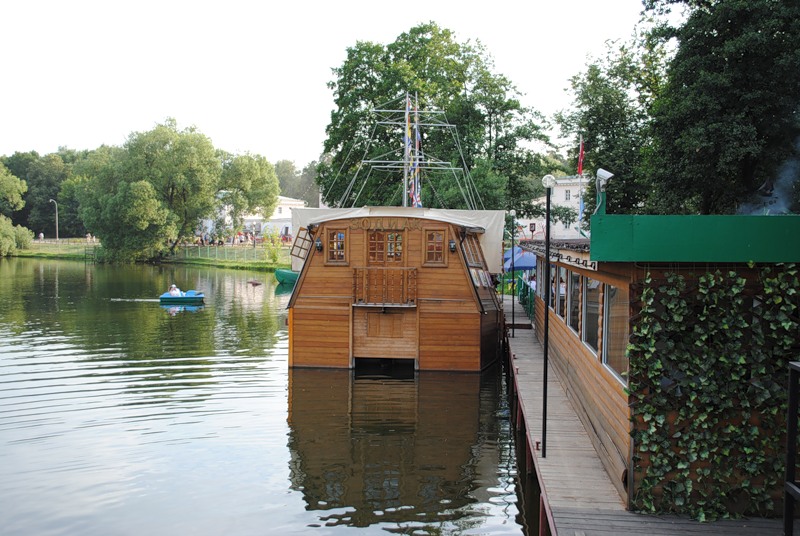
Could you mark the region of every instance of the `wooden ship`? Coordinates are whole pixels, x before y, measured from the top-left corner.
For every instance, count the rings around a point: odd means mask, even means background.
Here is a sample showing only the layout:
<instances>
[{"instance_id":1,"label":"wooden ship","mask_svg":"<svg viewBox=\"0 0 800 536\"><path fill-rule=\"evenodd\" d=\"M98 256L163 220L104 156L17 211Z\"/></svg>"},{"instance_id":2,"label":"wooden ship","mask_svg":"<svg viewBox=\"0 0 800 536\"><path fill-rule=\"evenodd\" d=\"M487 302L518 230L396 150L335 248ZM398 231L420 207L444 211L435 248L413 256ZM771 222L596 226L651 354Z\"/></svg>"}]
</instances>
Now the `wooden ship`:
<instances>
[{"instance_id":1,"label":"wooden ship","mask_svg":"<svg viewBox=\"0 0 800 536\"><path fill-rule=\"evenodd\" d=\"M503 211L434 209L421 207L419 175L424 165L419 155L419 134L415 148L410 142L412 129L419 128L410 124L410 103L405 111L403 179L404 185L403 207L293 209L293 228L299 230L292 248L292 268L299 273L289 305L289 367L354 368L360 359L382 359L407 360L418 370L480 371L499 357L504 320L492 276L502 271Z\"/></svg>"},{"instance_id":2,"label":"wooden ship","mask_svg":"<svg viewBox=\"0 0 800 536\"><path fill-rule=\"evenodd\" d=\"M367 207L359 209L300 209L293 211L299 228L305 229L298 237L296 248L304 259L289 305L289 367L320 367L353 368L360 358L412 360L417 370L480 371L499 357L503 317L491 274L500 272L504 211L470 211L393 207Z\"/></svg>"}]
</instances>

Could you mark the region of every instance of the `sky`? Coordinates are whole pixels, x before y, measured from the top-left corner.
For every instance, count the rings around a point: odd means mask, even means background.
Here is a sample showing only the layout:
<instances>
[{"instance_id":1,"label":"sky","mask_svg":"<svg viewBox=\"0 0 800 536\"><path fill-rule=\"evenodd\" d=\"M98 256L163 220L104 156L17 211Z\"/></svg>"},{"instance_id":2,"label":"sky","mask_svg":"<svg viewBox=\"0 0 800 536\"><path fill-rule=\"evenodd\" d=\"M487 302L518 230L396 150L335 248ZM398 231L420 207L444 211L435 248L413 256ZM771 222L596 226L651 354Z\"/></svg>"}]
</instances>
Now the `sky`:
<instances>
[{"instance_id":1,"label":"sky","mask_svg":"<svg viewBox=\"0 0 800 536\"><path fill-rule=\"evenodd\" d=\"M193 126L210 138L216 148L239 154L247 152L264 156L272 162L291 159L299 169L319 157L334 99L326 84L334 78L331 69L342 65L348 48L363 40L387 45L418 24L431 21L454 32L457 42L480 40L495 62L495 73L507 76L523 95L522 103L549 116L570 106L571 99L566 90L570 77L583 71L589 57L603 57L607 40L629 39L640 16L642 0L499 0L479 2L471 0L408 0L392 2L377 0L297 0L280 2L266 0L184 1L162 0L11 0L0 3L0 64L4 75L0 87L0 156L33 150L45 155L64 147L78 150L123 144L131 133L147 131L171 116L181 129Z\"/></svg>"}]
</instances>

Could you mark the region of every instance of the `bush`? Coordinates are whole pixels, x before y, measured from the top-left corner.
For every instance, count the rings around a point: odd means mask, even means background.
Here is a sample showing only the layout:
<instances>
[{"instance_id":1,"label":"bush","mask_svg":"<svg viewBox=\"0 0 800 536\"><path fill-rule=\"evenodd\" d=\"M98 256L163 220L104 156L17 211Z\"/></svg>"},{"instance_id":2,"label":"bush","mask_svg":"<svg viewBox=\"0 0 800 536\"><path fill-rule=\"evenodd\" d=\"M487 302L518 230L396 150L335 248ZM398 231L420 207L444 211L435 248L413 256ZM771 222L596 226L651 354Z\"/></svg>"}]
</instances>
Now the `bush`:
<instances>
[{"instance_id":1,"label":"bush","mask_svg":"<svg viewBox=\"0 0 800 536\"><path fill-rule=\"evenodd\" d=\"M17 249L30 249L33 243L34 238L34 234L31 230L20 225L16 225L14 229L15 244Z\"/></svg>"},{"instance_id":2,"label":"bush","mask_svg":"<svg viewBox=\"0 0 800 536\"><path fill-rule=\"evenodd\" d=\"M8 256L14 252L16 248L15 243L14 230L10 219L0 215L0 256Z\"/></svg>"}]
</instances>

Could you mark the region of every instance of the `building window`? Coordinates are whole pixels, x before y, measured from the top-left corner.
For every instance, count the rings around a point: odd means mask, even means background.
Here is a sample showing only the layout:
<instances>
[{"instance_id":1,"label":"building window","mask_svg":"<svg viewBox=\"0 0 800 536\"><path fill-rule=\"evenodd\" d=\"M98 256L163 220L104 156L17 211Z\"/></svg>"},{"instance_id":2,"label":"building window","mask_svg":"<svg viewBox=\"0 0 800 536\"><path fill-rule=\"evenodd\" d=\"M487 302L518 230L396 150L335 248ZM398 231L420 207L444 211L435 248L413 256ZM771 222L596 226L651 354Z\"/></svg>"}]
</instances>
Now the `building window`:
<instances>
[{"instance_id":1,"label":"building window","mask_svg":"<svg viewBox=\"0 0 800 536\"><path fill-rule=\"evenodd\" d=\"M568 293L568 326L577 332L579 328L580 296L580 274L573 272L569 272Z\"/></svg>"},{"instance_id":2,"label":"building window","mask_svg":"<svg viewBox=\"0 0 800 536\"><path fill-rule=\"evenodd\" d=\"M445 245L446 241L446 232L442 229L429 229L425 231L426 242L425 257L425 265L446 265Z\"/></svg>"},{"instance_id":3,"label":"building window","mask_svg":"<svg viewBox=\"0 0 800 536\"><path fill-rule=\"evenodd\" d=\"M326 234L328 254L326 258L328 263L333 264L347 264L346 245L346 229L329 229Z\"/></svg>"},{"instance_id":4,"label":"building window","mask_svg":"<svg viewBox=\"0 0 800 536\"><path fill-rule=\"evenodd\" d=\"M571 192L568 188L566 191L565 189L565 199L566 201L570 201L571 197Z\"/></svg>"},{"instance_id":5,"label":"building window","mask_svg":"<svg viewBox=\"0 0 800 536\"><path fill-rule=\"evenodd\" d=\"M603 363L610 369L626 384L628 376L628 359L626 353L628 341L629 311L629 304L628 293L623 289L605 283L604 290L604 326Z\"/></svg>"},{"instance_id":6,"label":"building window","mask_svg":"<svg viewBox=\"0 0 800 536\"><path fill-rule=\"evenodd\" d=\"M558 295L556 291L558 286L557 284L558 270L555 265L551 264L550 267L550 280L549 282L550 296L549 307L556 311L556 301Z\"/></svg>"},{"instance_id":7,"label":"building window","mask_svg":"<svg viewBox=\"0 0 800 536\"><path fill-rule=\"evenodd\" d=\"M598 342L600 293L601 283L594 279L588 277L584 277L583 296L583 318L581 334L583 342L587 344L596 353L598 349Z\"/></svg>"},{"instance_id":8,"label":"building window","mask_svg":"<svg viewBox=\"0 0 800 536\"><path fill-rule=\"evenodd\" d=\"M277 207L277 212L278 214L282 214L282 207L280 206Z\"/></svg>"}]
</instances>

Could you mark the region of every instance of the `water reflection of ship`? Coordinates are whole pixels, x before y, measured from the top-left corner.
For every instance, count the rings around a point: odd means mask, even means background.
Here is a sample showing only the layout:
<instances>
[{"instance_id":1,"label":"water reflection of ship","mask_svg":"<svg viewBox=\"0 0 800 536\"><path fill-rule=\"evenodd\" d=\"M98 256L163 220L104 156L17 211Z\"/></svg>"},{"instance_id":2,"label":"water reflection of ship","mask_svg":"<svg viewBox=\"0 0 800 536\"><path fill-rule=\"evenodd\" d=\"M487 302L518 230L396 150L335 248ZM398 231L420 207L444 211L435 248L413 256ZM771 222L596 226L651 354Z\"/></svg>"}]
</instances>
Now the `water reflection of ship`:
<instances>
[{"instance_id":1,"label":"water reflection of ship","mask_svg":"<svg viewBox=\"0 0 800 536\"><path fill-rule=\"evenodd\" d=\"M457 509L476 501L476 476L484 472L482 456L477 454L483 419L481 414L495 410L480 405L494 404L489 397L480 396L482 375L426 373L415 379L367 378L353 376L351 370L289 369L288 419L290 427L291 476L292 488L302 492L309 510L332 511L323 518L327 524L358 526L414 520L420 522L452 520L462 515ZM492 444L490 457L497 463L496 453Z\"/></svg>"}]
</instances>

